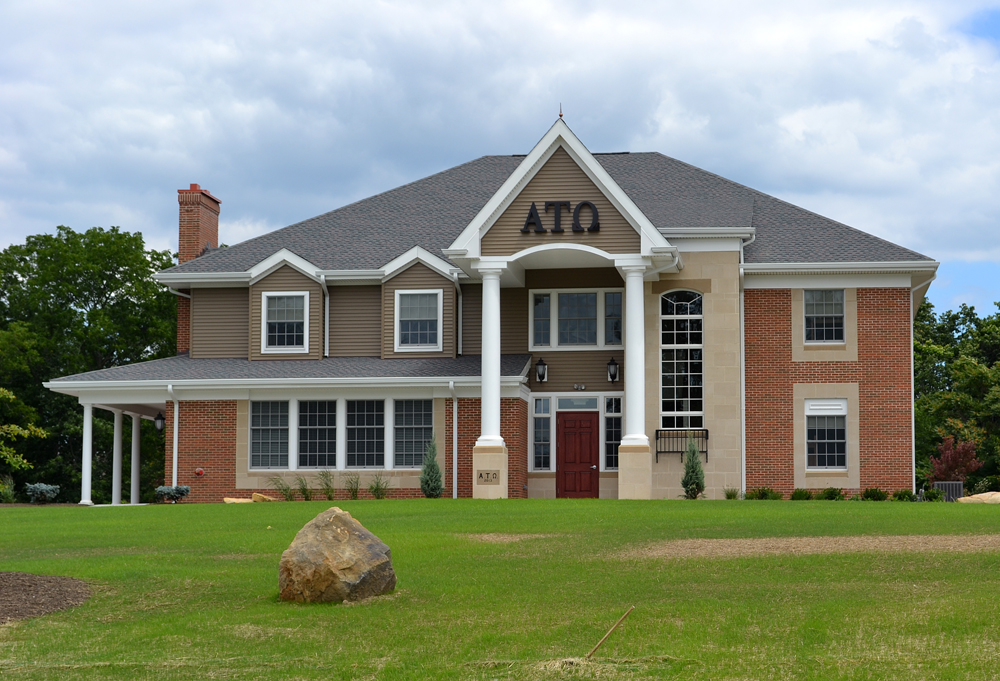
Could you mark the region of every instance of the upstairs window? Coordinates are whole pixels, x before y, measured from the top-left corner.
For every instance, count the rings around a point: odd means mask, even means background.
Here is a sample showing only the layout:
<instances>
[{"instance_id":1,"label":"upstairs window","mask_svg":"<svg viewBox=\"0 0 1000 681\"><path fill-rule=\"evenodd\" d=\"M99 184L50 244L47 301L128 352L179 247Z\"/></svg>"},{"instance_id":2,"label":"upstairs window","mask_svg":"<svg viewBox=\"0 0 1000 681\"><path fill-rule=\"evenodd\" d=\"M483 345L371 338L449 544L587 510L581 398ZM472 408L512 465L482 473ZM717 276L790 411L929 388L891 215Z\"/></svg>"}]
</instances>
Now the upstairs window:
<instances>
[{"instance_id":1,"label":"upstairs window","mask_svg":"<svg viewBox=\"0 0 1000 681\"><path fill-rule=\"evenodd\" d=\"M702 294L694 291L674 291L663 295L661 299L661 398L660 402L661 428L666 429L704 428L703 303Z\"/></svg>"},{"instance_id":2,"label":"upstairs window","mask_svg":"<svg viewBox=\"0 0 1000 681\"><path fill-rule=\"evenodd\" d=\"M551 315L550 310L551 294L534 294L533 299L533 337L534 345L542 347L550 345Z\"/></svg>"},{"instance_id":3,"label":"upstairs window","mask_svg":"<svg viewBox=\"0 0 1000 681\"><path fill-rule=\"evenodd\" d=\"M262 299L262 316L263 320L262 339L262 351L274 353L299 353L308 351L308 292L282 292L278 293L264 292Z\"/></svg>"},{"instance_id":4,"label":"upstairs window","mask_svg":"<svg viewBox=\"0 0 1000 681\"><path fill-rule=\"evenodd\" d=\"M576 290L530 291L529 341L531 350L555 349L582 350L621 346L623 342L623 308L622 291L618 289Z\"/></svg>"},{"instance_id":5,"label":"upstairs window","mask_svg":"<svg viewBox=\"0 0 1000 681\"><path fill-rule=\"evenodd\" d=\"M804 290L805 343L844 343L844 290Z\"/></svg>"},{"instance_id":6,"label":"upstairs window","mask_svg":"<svg viewBox=\"0 0 1000 681\"><path fill-rule=\"evenodd\" d=\"M558 321L559 335L559 345L597 345L597 293L560 293L558 298L559 302L559 317Z\"/></svg>"},{"instance_id":7,"label":"upstairs window","mask_svg":"<svg viewBox=\"0 0 1000 681\"><path fill-rule=\"evenodd\" d=\"M442 341L441 326L443 293L440 289L421 291L396 291L396 351L442 351Z\"/></svg>"}]
</instances>

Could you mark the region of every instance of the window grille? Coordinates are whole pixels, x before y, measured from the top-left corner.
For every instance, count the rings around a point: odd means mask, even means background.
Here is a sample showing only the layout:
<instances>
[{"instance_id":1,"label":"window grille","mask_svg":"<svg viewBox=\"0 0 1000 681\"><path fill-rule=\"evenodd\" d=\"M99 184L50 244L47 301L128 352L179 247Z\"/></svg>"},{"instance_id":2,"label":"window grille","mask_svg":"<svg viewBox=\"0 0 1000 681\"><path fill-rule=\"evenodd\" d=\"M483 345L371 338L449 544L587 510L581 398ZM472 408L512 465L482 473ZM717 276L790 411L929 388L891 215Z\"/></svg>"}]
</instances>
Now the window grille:
<instances>
[{"instance_id":1,"label":"window grille","mask_svg":"<svg viewBox=\"0 0 1000 681\"><path fill-rule=\"evenodd\" d=\"M558 293L559 315L558 323L559 331L559 345L597 345L597 293Z\"/></svg>"},{"instance_id":2,"label":"window grille","mask_svg":"<svg viewBox=\"0 0 1000 681\"><path fill-rule=\"evenodd\" d=\"M551 298L550 294L535 294L533 304L534 308L533 321L534 344L537 346L550 346L551 312L550 304Z\"/></svg>"},{"instance_id":3,"label":"window grille","mask_svg":"<svg viewBox=\"0 0 1000 681\"><path fill-rule=\"evenodd\" d=\"M846 468L846 416L807 416L807 468Z\"/></svg>"},{"instance_id":4,"label":"window grille","mask_svg":"<svg viewBox=\"0 0 1000 681\"><path fill-rule=\"evenodd\" d=\"M267 347L303 348L305 344L304 337L305 311L304 296L269 296L265 297L267 302Z\"/></svg>"},{"instance_id":5,"label":"window grille","mask_svg":"<svg viewBox=\"0 0 1000 681\"><path fill-rule=\"evenodd\" d=\"M438 342L438 293L421 293L419 294L399 294L399 330L400 334L399 345L404 346L436 346Z\"/></svg>"},{"instance_id":6,"label":"window grille","mask_svg":"<svg viewBox=\"0 0 1000 681\"><path fill-rule=\"evenodd\" d=\"M288 402L251 402L251 468L288 468Z\"/></svg>"},{"instance_id":7,"label":"window grille","mask_svg":"<svg viewBox=\"0 0 1000 681\"><path fill-rule=\"evenodd\" d=\"M346 427L347 443L346 463L348 467L384 467L385 462L384 455L384 401L378 400L347 401Z\"/></svg>"},{"instance_id":8,"label":"window grille","mask_svg":"<svg viewBox=\"0 0 1000 681\"><path fill-rule=\"evenodd\" d=\"M433 400L396 400L395 405L394 454L394 465L400 467L422 466L427 445L433 440Z\"/></svg>"},{"instance_id":9,"label":"window grille","mask_svg":"<svg viewBox=\"0 0 1000 681\"><path fill-rule=\"evenodd\" d=\"M551 414L549 398L536 398L533 421L533 440L534 470L551 470Z\"/></svg>"},{"instance_id":10,"label":"window grille","mask_svg":"<svg viewBox=\"0 0 1000 681\"><path fill-rule=\"evenodd\" d=\"M605 345L622 345L622 292L605 292Z\"/></svg>"},{"instance_id":11,"label":"window grille","mask_svg":"<svg viewBox=\"0 0 1000 681\"><path fill-rule=\"evenodd\" d=\"M805 290L804 295L805 335L805 342L844 342L844 290Z\"/></svg>"},{"instance_id":12,"label":"window grille","mask_svg":"<svg viewBox=\"0 0 1000 681\"><path fill-rule=\"evenodd\" d=\"M336 467L336 401L300 401L299 406L299 466L305 468L315 468Z\"/></svg>"},{"instance_id":13,"label":"window grille","mask_svg":"<svg viewBox=\"0 0 1000 681\"><path fill-rule=\"evenodd\" d=\"M703 341L702 294L691 291L675 291L663 295L661 299L661 429L697 429L704 428Z\"/></svg>"}]
</instances>

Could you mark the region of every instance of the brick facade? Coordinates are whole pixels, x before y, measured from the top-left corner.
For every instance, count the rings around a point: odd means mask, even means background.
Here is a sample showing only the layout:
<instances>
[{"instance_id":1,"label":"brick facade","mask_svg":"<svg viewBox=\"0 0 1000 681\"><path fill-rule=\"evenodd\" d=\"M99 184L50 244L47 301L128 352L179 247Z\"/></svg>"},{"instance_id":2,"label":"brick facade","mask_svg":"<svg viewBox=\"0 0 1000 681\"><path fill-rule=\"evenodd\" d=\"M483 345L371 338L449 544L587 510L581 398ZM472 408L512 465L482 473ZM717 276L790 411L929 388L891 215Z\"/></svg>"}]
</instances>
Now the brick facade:
<instances>
[{"instance_id":1,"label":"brick facade","mask_svg":"<svg viewBox=\"0 0 1000 681\"><path fill-rule=\"evenodd\" d=\"M191 303L190 298L182 296L177 296L177 330L176 337L177 353L180 354L190 351L190 333ZM186 290L181 292L190 295L190 291Z\"/></svg>"},{"instance_id":2,"label":"brick facade","mask_svg":"<svg viewBox=\"0 0 1000 681\"><path fill-rule=\"evenodd\" d=\"M855 383L859 384L860 488L877 487L889 492L912 487L912 415L910 290L905 288L857 289L858 361L792 361L791 296L790 289L747 289L745 293L746 431L746 489L768 486L789 496L794 487L794 456L804 456L804 452L794 452L794 383ZM851 495L858 489L845 489Z\"/></svg>"}]
</instances>

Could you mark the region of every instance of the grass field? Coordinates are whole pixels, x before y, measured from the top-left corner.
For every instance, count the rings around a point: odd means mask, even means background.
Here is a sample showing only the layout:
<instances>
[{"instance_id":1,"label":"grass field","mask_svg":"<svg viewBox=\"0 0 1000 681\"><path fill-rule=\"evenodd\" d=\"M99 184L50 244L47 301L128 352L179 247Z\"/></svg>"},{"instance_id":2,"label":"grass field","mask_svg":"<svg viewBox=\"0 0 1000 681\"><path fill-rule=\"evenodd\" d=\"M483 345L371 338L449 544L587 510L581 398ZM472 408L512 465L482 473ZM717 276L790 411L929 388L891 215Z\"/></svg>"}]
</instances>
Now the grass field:
<instances>
[{"instance_id":1,"label":"grass field","mask_svg":"<svg viewBox=\"0 0 1000 681\"><path fill-rule=\"evenodd\" d=\"M129 508L0 508L0 570L79 577L91 583L94 596L81 607L0 627L0 677L13 679L446 678L948 679L995 678L1000 672L1000 551L860 553L743 556L738 558L636 557L636 549L671 539L878 535L979 535L1000 533L1000 507L980 505L846 502L682 502L416 500L337 502L391 546L399 584L394 595L355 605L295 605L277 601L277 562L299 528L331 502L230 505L165 505ZM632 603L637 608L590 663L579 661ZM550 535L506 543L475 540L469 536L492 533Z\"/></svg>"}]
</instances>

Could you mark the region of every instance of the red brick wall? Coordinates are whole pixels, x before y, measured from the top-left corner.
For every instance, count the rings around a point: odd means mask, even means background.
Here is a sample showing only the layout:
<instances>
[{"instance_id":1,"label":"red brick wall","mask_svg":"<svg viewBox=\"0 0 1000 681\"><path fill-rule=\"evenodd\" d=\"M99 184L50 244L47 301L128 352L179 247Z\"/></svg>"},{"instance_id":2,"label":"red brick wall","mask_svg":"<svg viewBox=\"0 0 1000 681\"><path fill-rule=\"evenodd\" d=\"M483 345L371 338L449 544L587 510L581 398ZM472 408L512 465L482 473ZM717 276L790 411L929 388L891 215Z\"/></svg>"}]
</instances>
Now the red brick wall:
<instances>
[{"instance_id":1,"label":"red brick wall","mask_svg":"<svg viewBox=\"0 0 1000 681\"><path fill-rule=\"evenodd\" d=\"M190 299L183 296L177 296L177 354L189 352L190 348ZM190 290L185 290L181 292L190 295Z\"/></svg>"},{"instance_id":2,"label":"red brick wall","mask_svg":"<svg viewBox=\"0 0 1000 681\"><path fill-rule=\"evenodd\" d=\"M860 488L878 487L889 492L913 486L911 412L912 408L910 322L910 291L905 288L857 289L858 333L858 362L792 361L791 296L790 289L749 289L745 291L746 412L746 470L748 490L766 485L788 495L794 488L794 456L803 454L794 452L794 419L793 383L859 383Z\"/></svg>"},{"instance_id":3,"label":"red brick wall","mask_svg":"<svg viewBox=\"0 0 1000 681\"><path fill-rule=\"evenodd\" d=\"M501 435L504 439L508 450L508 498L527 498L527 482L528 446L527 435L528 407L527 402L519 398L502 398L501 403ZM471 498L473 482L473 450L481 430L481 400L477 398L459 398L459 470L458 485L460 498ZM448 441L451 442L451 401L448 399L449 406L446 421L448 432ZM451 466L449 451L449 471Z\"/></svg>"}]
</instances>

